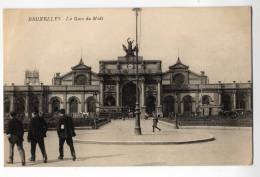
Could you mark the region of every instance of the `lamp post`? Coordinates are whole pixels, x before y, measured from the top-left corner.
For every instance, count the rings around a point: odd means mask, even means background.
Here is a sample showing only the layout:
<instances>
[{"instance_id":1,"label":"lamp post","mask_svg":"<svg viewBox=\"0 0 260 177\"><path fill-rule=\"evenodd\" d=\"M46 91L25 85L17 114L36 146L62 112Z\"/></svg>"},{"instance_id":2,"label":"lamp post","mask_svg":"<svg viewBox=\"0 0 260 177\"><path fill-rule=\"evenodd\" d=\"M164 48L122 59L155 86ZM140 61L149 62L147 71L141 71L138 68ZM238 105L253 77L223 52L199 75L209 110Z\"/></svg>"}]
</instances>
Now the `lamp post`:
<instances>
[{"instance_id":1,"label":"lamp post","mask_svg":"<svg viewBox=\"0 0 260 177\"><path fill-rule=\"evenodd\" d=\"M138 54L139 50L138 43L138 14L141 10L141 8L134 8L133 11L135 12L136 18L136 100L135 117L135 133L136 135L140 135L142 134L140 124L140 113L139 96L139 92L138 85L139 81L138 64Z\"/></svg>"}]
</instances>

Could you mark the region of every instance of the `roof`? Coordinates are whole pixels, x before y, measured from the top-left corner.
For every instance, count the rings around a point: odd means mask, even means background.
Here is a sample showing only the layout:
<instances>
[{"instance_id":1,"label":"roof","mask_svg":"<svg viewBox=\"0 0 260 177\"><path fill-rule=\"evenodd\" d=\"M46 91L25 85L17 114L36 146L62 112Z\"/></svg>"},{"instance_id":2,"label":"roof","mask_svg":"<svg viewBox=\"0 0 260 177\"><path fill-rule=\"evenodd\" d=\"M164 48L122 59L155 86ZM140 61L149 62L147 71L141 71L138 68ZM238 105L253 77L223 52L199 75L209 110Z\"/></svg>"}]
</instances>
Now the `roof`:
<instances>
[{"instance_id":1,"label":"roof","mask_svg":"<svg viewBox=\"0 0 260 177\"><path fill-rule=\"evenodd\" d=\"M187 69L190 67L186 65L184 65L181 61L179 57L178 56L177 62L173 65L172 65L168 68L172 70L173 69Z\"/></svg>"},{"instance_id":2,"label":"roof","mask_svg":"<svg viewBox=\"0 0 260 177\"><path fill-rule=\"evenodd\" d=\"M73 70L89 70L92 68L84 64L83 60L81 57L79 64L76 65L70 68Z\"/></svg>"}]
</instances>

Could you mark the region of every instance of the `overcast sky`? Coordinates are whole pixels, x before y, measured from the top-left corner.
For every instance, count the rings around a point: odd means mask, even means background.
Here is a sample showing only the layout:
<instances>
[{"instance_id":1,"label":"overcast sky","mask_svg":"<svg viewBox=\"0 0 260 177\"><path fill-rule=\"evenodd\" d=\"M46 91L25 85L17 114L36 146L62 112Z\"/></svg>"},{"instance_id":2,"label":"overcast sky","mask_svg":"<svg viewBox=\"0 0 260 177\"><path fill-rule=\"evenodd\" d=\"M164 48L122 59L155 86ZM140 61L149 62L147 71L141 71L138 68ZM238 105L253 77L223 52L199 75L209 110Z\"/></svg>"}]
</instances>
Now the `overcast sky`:
<instances>
[{"instance_id":1,"label":"overcast sky","mask_svg":"<svg viewBox=\"0 0 260 177\"><path fill-rule=\"evenodd\" d=\"M125 55L121 45L126 42L127 37L135 38L135 16L131 9L43 9L33 10L26 9L22 10L4 10L4 83L10 84L12 82L19 85L24 83L24 71L27 69L38 69L40 73L40 80L45 84L50 84L54 73L59 72L62 74L69 72L72 66L77 65L82 55L82 57L86 65L91 66L94 72L99 72L99 60L110 60ZM246 82L251 79L251 12L249 7L192 8L146 8L142 10L141 15L140 55L147 59L157 59L162 60L162 70L167 71L168 67L176 62L179 53L180 58L183 63L190 66L190 70L199 73L202 69L209 77L210 83L214 83L218 81L227 82L231 82L235 80L238 82ZM59 17L57 21L29 21L29 17ZM93 18L93 16L101 17L100 20L87 20L86 17ZM75 21L74 17L84 18L86 20L81 21Z\"/></svg>"}]
</instances>

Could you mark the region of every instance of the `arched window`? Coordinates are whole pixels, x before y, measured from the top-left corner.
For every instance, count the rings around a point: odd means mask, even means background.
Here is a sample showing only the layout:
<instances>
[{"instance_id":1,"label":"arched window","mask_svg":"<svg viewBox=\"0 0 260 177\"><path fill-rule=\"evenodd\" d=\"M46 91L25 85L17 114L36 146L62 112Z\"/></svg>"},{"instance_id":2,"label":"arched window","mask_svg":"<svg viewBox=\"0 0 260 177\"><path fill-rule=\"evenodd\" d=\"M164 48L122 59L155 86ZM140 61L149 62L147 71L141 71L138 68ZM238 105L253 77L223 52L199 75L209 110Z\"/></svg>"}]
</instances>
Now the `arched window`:
<instances>
[{"instance_id":1,"label":"arched window","mask_svg":"<svg viewBox=\"0 0 260 177\"><path fill-rule=\"evenodd\" d=\"M33 112L37 111L38 113L39 111L39 100L37 96L32 96L30 100L30 110Z\"/></svg>"},{"instance_id":2,"label":"arched window","mask_svg":"<svg viewBox=\"0 0 260 177\"><path fill-rule=\"evenodd\" d=\"M75 85L85 85L87 82L87 77L86 76L81 74L82 75L78 75L75 79Z\"/></svg>"},{"instance_id":3,"label":"arched window","mask_svg":"<svg viewBox=\"0 0 260 177\"><path fill-rule=\"evenodd\" d=\"M60 105L61 103L59 98L57 97L53 97L52 99L51 97L51 101L52 113L55 113L59 111L60 109Z\"/></svg>"},{"instance_id":4,"label":"arched window","mask_svg":"<svg viewBox=\"0 0 260 177\"><path fill-rule=\"evenodd\" d=\"M115 106L116 100L115 102L115 98L111 95L110 95L106 97L105 102L105 104L104 102L105 106Z\"/></svg>"},{"instance_id":5,"label":"arched window","mask_svg":"<svg viewBox=\"0 0 260 177\"><path fill-rule=\"evenodd\" d=\"M163 113L164 117L167 117L173 114L171 113L174 113L174 97L172 96L166 96L163 101Z\"/></svg>"},{"instance_id":6,"label":"arched window","mask_svg":"<svg viewBox=\"0 0 260 177\"><path fill-rule=\"evenodd\" d=\"M96 112L96 99L92 96L88 98L87 99L87 111L90 112Z\"/></svg>"},{"instance_id":7,"label":"arched window","mask_svg":"<svg viewBox=\"0 0 260 177\"><path fill-rule=\"evenodd\" d=\"M78 113L78 99L75 97L71 97L69 100L69 109L70 113Z\"/></svg>"},{"instance_id":8,"label":"arched window","mask_svg":"<svg viewBox=\"0 0 260 177\"><path fill-rule=\"evenodd\" d=\"M209 105L211 100L210 96L206 95L203 95L202 98L202 104L205 105Z\"/></svg>"},{"instance_id":9,"label":"arched window","mask_svg":"<svg viewBox=\"0 0 260 177\"><path fill-rule=\"evenodd\" d=\"M4 112L5 114L10 112L10 99L7 97L5 97L4 100Z\"/></svg>"},{"instance_id":10,"label":"arched window","mask_svg":"<svg viewBox=\"0 0 260 177\"><path fill-rule=\"evenodd\" d=\"M222 102L223 110L226 111L231 111L231 99L230 95L226 94L222 94L221 98Z\"/></svg>"},{"instance_id":11,"label":"arched window","mask_svg":"<svg viewBox=\"0 0 260 177\"><path fill-rule=\"evenodd\" d=\"M16 96L15 103L15 111L19 114L24 114L25 110L25 101L23 97L22 96L18 96L17 98Z\"/></svg>"},{"instance_id":12,"label":"arched window","mask_svg":"<svg viewBox=\"0 0 260 177\"><path fill-rule=\"evenodd\" d=\"M190 116L192 111L192 97L189 95L187 95L183 97L183 108L184 114Z\"/></svg>"}]
</instances>

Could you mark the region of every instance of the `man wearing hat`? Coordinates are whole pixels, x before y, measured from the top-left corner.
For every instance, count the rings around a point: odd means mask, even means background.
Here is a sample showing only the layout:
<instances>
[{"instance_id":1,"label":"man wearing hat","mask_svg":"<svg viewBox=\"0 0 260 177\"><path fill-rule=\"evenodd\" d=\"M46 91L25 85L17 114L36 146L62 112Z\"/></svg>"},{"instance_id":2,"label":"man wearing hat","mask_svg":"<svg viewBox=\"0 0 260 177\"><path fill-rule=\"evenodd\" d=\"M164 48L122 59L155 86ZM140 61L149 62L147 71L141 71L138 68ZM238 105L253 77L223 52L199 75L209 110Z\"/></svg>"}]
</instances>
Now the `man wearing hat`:
<instances>
[{"instance_id":1,"label":"man wearing hat","mask_svg":"<svg viewBox=\"0 0 260 177\"><path fill-rule=\"evenodd\" d=\"M57 124L57 131L59 139L59 155L58 159L62 160L64 156L63 146L65 141L70 148L71 153L73 161L77 160L76 159L76 157L75 150L73 144L73 139L71 138L76 136L74 128L74 126L72 118L66 115L65 116L65 111L66 110L62 109L60 111L60 118Z\"/></svg>"},{"instance_id":2,"label":"man wearing hat","mask_svg":"<svg viewBox=\"0 0 260 177\"><path fill-rule=\"evenodd\" d=\"M28 142L31 142L31 156L30 161L35 161L35 157L36 145L38 144L40 148L43 158L44 163L47 163L47 156L45 148L44 139L46 136L47 128L47 124L44 118L40 117L38 112L36 111L32 113L32 120L30 121L28 133Z\"/></svg>"},{"instance_id":3,"label":"man wearing hat","mask_svg":"<svg viewBox=\"0 0 260 177\"><path fill-rule=\"evenodd\" d=\"M24 132L23 125L21 121L17 119L16 114L16 112L12 111L9 116L10 116L10 119L7 125L7 129L6 133L9 141L9 148L10 146L9 153L9 160L7 163L11 164L13 163L14 147L15 143L17 146L17 148L19 152L21 160L23 167L25 164L25 153L23 147L23 138Z\"/></svg>"}]
</instances>

